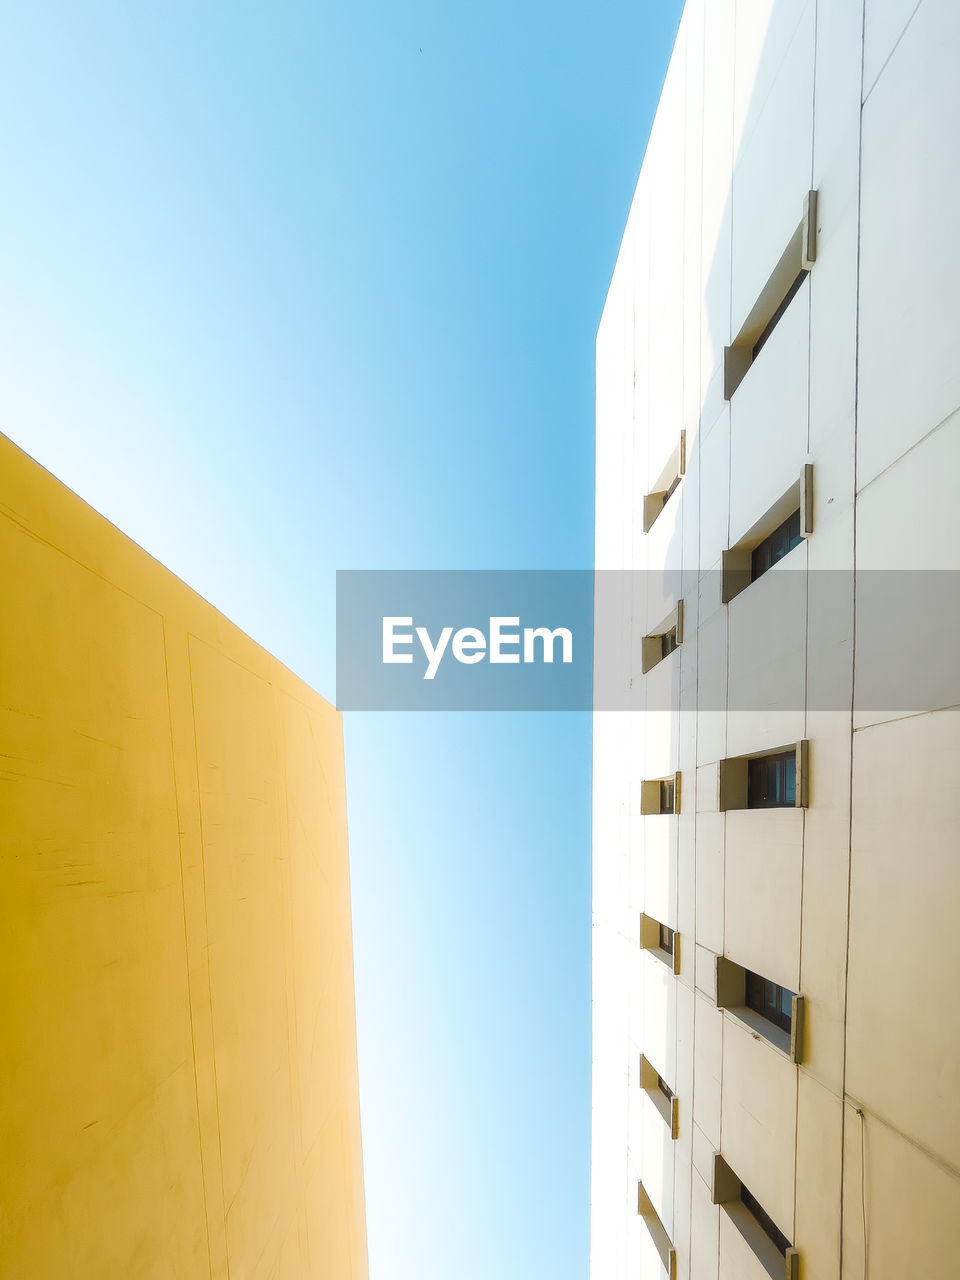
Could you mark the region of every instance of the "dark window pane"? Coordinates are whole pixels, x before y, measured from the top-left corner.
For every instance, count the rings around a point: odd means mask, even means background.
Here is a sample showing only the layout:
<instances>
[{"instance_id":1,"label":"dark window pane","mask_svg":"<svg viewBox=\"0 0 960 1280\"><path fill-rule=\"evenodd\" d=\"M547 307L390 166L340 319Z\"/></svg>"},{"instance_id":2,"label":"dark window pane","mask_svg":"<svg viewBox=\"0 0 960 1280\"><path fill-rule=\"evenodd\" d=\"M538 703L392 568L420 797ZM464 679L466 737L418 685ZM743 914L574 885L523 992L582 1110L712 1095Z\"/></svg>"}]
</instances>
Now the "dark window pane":
<instances>
[{"instance_id":1,"label":"dark window pane","mask_svg":"<svg viewBox=\"0 0 960 1280\"><path fill-rule=\"evenodd\" d=\"M745 1004L770 1022L787 1032L791 1031L792 1019L792 1001L793 993L777 984L757 974L746 970L745 979Z\"/></svg>"},{"instance_id":2,"label":"dark window pane","mask_svg":"<svg viewBox=\"0 0 960 1280\"><path fill-rule=\"evenodd\" d=\"M776 983L769 982L767 988L766 1015L773 1021L780 1021L780 989Z\"/></svg>"},{"instance_id":3,"label":"dark window pane","mask_svg":"<svg viewBox=\"0 0 960 1280\"><path fill-rule=\"evenodd\" d=\"M765 1012L766 980L747 970L745 978L745 992L746 1004L761 1013Z\"/></svg>"},{"instance_id":4,"label":"dark window pane","mask_svg":"<svg viewBox=\"0 0 960 1280\"><path fill-rule=\"evenodd\" d=\"M787 1248L790 1247L790 1242L777 1226L773 1220L765 1211L753 1195L741 1183L740 1194L741 1202L747 1208L781 1255L785 1255Z\"/></svg>"},{"instance_id":5,"label":"dark window pane","mask_svg":"<svg viewBox=\"0 0 960 1280\"><path fill-rule=\"evenodd\" d=\"M755 360L760 351L772 333L777 324L782 317L790 303L799 291L808 272L804 269L799 273L782 301L757 340L752 350L751 359Z\"/></svg>"},{"instance_id":6,"label":"dark window pane","mask_svg":"<svg viewBox=\"0 0 960 1280\"><path fill-rule=\"evenodd\" d=\"M751 557L751 581L755 580L780 560L802 541L800 526L800 511L799 506L778 528L754 548Z\"/></svg>"},{"instance_id":7,"label":"dark window pane","mask_svg":"<svg viewBox=\"0 0 960 1280\"><path fill-rule=\"evenodd\" d=\"M668 1100L672 1101L674 1095L672 1091L660 1076L658 1074L658 1082L657 1086L659 1090Z\"/></svg>"},{"instance_id":8,"label":"dark window pane","mask_svg":"<svg viewBox=\"0 0 960 1280\"><path fill-rule=\"evenodd\" d=\"M660 813L665 814L672 814L675 810L675 782L672 778L668 780L661 780L660 785Z\"/></svg>"},{"instance_id":9,"label":"dark window pane","mask_svg":"<svg viewBox=\"0 0 960 1280\"><path fill-rule=\"evenodd\" d=\"M793 807L796 802L796 754L794 750L775 755L759 757L748 761L748 781L747 804L748 808L783 807Z\"/></svg>"}]
</instances>

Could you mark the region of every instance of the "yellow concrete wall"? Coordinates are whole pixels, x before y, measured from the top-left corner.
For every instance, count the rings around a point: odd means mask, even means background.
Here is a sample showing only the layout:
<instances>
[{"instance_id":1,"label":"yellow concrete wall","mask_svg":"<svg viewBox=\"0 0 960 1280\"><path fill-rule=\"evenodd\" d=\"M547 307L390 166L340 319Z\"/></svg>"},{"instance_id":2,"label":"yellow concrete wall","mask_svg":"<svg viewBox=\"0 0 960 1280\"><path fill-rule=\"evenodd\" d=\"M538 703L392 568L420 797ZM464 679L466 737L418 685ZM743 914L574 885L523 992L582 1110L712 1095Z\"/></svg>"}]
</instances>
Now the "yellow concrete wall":
<instances>
[{"instance_id":1,"label":"yellow concrete wall","mask_svg":"<svg viewBox=\"0 0 960 1280\"><path fill-rule=\"evenodd\" d=\"M0 436L0 1276L5 1280L123 1280L228 1277L232 1280L353 1280L367 1275L361 1158L341 718L333 708L5 438Z\"/></svg>"}]
</instances>

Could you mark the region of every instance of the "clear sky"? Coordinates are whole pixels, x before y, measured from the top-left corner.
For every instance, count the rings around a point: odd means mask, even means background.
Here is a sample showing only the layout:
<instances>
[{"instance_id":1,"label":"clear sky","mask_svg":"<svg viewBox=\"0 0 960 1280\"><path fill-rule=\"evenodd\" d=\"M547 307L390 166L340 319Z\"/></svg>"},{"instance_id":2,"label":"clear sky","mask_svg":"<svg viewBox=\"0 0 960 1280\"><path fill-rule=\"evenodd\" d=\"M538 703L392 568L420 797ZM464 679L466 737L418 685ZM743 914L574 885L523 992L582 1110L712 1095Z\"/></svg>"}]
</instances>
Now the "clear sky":
<instances>
[{"instance_id":1,"label":"clear sky","mask_svg":"<svg viewBox=\"0 0 960 1280\"><path fill-rule=\"evenodd\" d=\"M587 568L592 562L594 336L682 6L680 0L586 3L240 0L10 0L0 15L0 427L329 698L334 694L334 575L337 568ZM587 715L365 715L345 720L368 1224L372 1280L584 1280L587 1273L589 1104L590 726Z\"/></svg>"}]
</instances>

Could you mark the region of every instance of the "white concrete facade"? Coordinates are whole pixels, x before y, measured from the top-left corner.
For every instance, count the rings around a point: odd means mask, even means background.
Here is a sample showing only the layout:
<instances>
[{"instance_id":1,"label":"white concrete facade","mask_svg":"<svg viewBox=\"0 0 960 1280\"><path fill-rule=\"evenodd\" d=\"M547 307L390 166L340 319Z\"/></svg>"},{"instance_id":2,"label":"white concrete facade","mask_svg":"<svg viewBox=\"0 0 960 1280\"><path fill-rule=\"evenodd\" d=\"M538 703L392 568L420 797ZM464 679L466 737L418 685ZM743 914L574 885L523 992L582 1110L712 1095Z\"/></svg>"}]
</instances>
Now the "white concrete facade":
<instances>
[{"instance_id":1,"label":"white concrete facade","mask_svg":"<svg viewBox=\"0 0 960 1280\"><path fill-rule=\"evenodd\" d=\"M597 570L683 570L683 641L646 674L636 665L649 711L598 711L594 731L593 1074L591 1265L592 1280L756 1280L790 1273L811 1280L950 1280L960 1274L960 930L960 708L944 704L913 713L854 708L858 658L867 660L873 632L859 617L851 574L826 610L813 594L782 615L772 665L754 637L770 642L776 571L724 604L719 593L724 554L769 532L762 521L812 464L811 530L783 563L793 571L960 568L960 526L955 517L960 463L960 176L960 2L951 0L688 0L597 336ZM720 762L803 741L805 806L724 809ZM804 200L815 191L815 262L729 398L724 353L750 326L793 236L804 233ZM718 958L804 997L792 1015L802 1046L762 1031L718 993ZM791 1246L775 1256L717 1180L728 1166ZM643 586L627 621L635 650L677 602ZM643 500L660 486L683 431L686 471L646 533ZM680 774L679 813L650 813L640 783ZM678 933L678 965L641 936L641 915ZM676 1097L676 1137L659 1096L641 1081L641 1057ZM769 680L766 711L742 707ZM818 680L840 693L818 698Z\"/></svg>"}]
</instances>

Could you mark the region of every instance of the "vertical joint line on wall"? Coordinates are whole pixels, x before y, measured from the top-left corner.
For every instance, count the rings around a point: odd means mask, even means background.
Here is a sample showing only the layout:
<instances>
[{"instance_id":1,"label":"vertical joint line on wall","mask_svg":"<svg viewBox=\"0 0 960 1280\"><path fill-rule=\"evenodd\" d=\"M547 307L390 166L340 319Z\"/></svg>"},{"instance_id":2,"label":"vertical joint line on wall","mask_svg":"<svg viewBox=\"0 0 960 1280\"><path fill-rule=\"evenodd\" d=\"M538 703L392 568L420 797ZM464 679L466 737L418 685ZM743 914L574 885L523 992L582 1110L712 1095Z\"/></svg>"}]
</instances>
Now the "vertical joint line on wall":
<instances>
[{"instance_id":1,"label":"vertical joint line on wall","mask_svg":"<svg viewBox=\"0 0 960 1280\"><path fill-rule=\"evenodd\" d=\"M160 618L163 641L164 670L174 796L177 818L181 901L184 935L184 951L191 1045L193 1060L194 1091L197 1117L197 1139L200 1164L201 1186L204 1214L204 1230L210 1277L214 1275L207 1192L207 1175L202 1127L195 1024L194 1015L194 984L191 975L189 931L187 923L186 888L183 864L183 817L177 768L170 681L170 669L166 617L161 613Z\"/></svg>"},{"instance_id":2,"label":"vertical joint line on wall","mask_svg":"<svg viewBox=\"0 0 960 1280\"><path fill-rule=\"evenodd\" d=\"M853 441L852 548L853 568L851 593L851 695L849 745L848 848L846 923L843 1001L843 1030L841 1072L841 1175L840 1198L840 1266L843 1271L844 1224L846 1206L844 1167L846 1150L847 1106L846 1100L848 992L850 957L850 931L852 876L852 859L855 718L854 713L856 689L856 574L858 466L857 461L859 406L860 287L861 275L863 116L863 93L865 82L865 40L866 0L861 4L861 66L858 116L857 199L857 239L855 285L854 401Z\"/></svg>"},{"instance_id":3,"label":"vertical joint line on wall","mask_svg":"<svg viewBox=\"0 0 960 1280\"><path fill-rule=\"evenodd\" d=\"M187 660L190 689L190 700L194 742L194 759L196 774L198 823L199 827L199 845L203 902L205 937L208 942L210 937L205 848L201 792L200 757L197 711L189 632L187 638ZM210 1029L214 1091L221 1192L222 1200L225 1186L223 1162L221 1114L217 1062L215 1026L213 1012L209 954L206 955L206 974L207 992L210 1015ZM227 1230L226 1216L227 1205L223 1202L224 1250L227 1278L230 1280L230 1253L226 1246Z\"/></svg>"}]
</instances>

